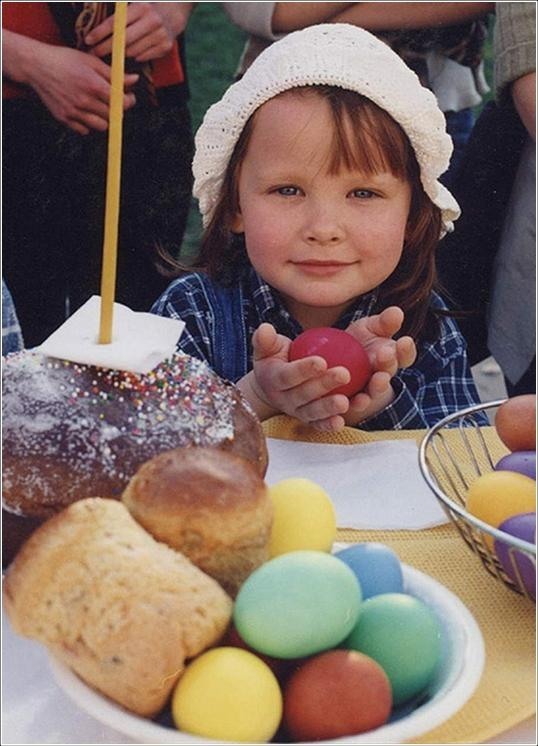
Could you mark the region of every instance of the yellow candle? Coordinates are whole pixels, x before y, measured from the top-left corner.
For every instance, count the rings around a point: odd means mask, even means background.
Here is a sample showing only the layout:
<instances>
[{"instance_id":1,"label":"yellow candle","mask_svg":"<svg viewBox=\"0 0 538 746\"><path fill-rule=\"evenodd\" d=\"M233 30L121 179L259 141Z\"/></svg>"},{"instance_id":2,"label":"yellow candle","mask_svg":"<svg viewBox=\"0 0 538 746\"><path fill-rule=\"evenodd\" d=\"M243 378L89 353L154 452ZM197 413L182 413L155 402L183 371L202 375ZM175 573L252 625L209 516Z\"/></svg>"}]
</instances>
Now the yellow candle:
<instances>
[{"instance_id":1,"label":"yellow candle","mask_svg":"<svg viewBox=\"0 0 538 746\"><path fill-rule=\"evenodd\" d=\"M101 307L99 337L99 344L106 344L112 341L113 306L115 293L120 194L124 77L125 37L127 2L115 2L111 73L111 89L109 107L109 123L104 237L101 282Z\"/></svg>"}]
</instances>

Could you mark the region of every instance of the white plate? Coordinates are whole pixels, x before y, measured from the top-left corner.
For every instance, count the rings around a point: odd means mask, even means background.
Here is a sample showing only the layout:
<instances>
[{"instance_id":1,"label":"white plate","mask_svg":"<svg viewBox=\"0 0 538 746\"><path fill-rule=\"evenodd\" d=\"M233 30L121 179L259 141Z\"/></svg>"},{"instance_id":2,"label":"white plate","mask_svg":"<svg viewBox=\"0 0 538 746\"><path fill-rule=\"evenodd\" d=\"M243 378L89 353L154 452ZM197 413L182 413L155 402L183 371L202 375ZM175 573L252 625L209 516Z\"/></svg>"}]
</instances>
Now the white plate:
<instances>
[{"instance_id":1,"label":"white plate","mask_svg":"<svg viewBox=\"0 0 538 746\"><path fill-rule=\"evenodd\" d=\"M428 689L429 699L406 714L404 708L400 718L377 729L361 734L316 743L364 744L399 743L418 737L444 722L461 708L474 692L482 675L485 658L484 642L479 628L474 618L460 600L441 584L429 576L409 566L402 564L405 591L426 603L437 615L443 630L443 657L435 678ZM50 660L53 673L60 687L76 704L99 721L140 743L155 744L207 744L224 743L198 737L169 728L132 714L90 688L67 667L52 656Z\"/></svg>"}]
</instances>

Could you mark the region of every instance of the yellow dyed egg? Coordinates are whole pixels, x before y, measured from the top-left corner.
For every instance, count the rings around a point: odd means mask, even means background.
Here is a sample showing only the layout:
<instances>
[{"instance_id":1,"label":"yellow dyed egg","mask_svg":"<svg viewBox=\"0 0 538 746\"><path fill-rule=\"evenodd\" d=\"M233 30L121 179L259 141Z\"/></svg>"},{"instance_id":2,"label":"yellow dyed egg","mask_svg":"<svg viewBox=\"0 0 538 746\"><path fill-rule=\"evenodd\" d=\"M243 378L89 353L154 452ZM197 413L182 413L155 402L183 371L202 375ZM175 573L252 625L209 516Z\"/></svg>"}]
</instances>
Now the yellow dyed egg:
<instances>
[{"instance_id":1,"label":"yellow dyed egg","mask_svg":"<svg viewBox=\"0 0 538 746\"><path fill-rule=\"evenodd\" d=\"M298 550L331 551L336 535L336 517L334 507L328 495L323 488L306 478L287 478L270 487L269 491L274 507L273 525L269 549L271 557Z\"/></svg>"},{"instance_id":2,"label":"yellow dyed egg","mask_svg":"<svg viewBox=\"0 0 538 746\"><path fill-rule=\"evenodd\" d=\"M536 483L533 479L515 472L499 470L484 474L477 478L470 486L467 496L467 508L471 514L497 529L507 518L517 514L531 512L536 510ZM484 534L484 540L489 549L493 548L493 537L488 534Z\"/></svg>"},{"instance_id":3,"label":"yellow dyed egg","mask_svg":"<svg viewBox=\"0 0 538 746\"><path fill-rule=\"evenodd\" d=\"M268 666L259 658L250 652L232 647L223 647L210 650L194 659L178 682L172 697L172 714L175 724L180 730L203 737L238 742L260 743L269 741L274 735L280 723L282 712L282 694L276 678Z\"/></svg>"}]
</instances>

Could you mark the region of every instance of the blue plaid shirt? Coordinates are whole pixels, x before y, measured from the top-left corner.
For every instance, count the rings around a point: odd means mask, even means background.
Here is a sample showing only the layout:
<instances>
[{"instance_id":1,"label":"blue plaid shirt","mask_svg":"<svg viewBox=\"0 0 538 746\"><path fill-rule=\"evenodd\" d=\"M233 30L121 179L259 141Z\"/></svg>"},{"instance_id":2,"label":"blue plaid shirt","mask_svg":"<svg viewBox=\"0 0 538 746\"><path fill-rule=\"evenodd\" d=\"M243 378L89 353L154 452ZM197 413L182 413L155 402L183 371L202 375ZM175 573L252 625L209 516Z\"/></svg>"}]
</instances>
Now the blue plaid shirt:
<instances>
[{"instance_id":1,"label":"blue plaid shirt","mask_svg":"<svg viewBox=\"0 0 538 746\"><path fill-rule=\"evenodd\" d=\"M152 307L152 313L183 320L186 325L177 346L179 350L205 361L219 374L223 375L221 355L233 356L235 361L234 376L224 376L236 381L252 369L252 334L262 322L270 322L279 333L293 339L304 330L284 307L277 293L251 268L243 273L228 293L239 312L227 328L225 340L219 339L223 332L217 316L233 313L233 309L225 307L216 308L214 291L217 286L204 274L189 274L173 282ZM480 402L468 363L465 342L455 322L448 317L440 317L441 332L437 341L423 343L419 348L416 362L412 367L400 370L392 380L395 398L391 404L371 418L360 423L360 429L376 430L423 429L431 426L447 415ZM344 329L352 322L376 312L376 291L360 297L341 317L335 326ZM445 308L444 302L437 294L432 294L432 307ZM484 414L479 424L489 424Z\"/></svg>"}]
</instances>

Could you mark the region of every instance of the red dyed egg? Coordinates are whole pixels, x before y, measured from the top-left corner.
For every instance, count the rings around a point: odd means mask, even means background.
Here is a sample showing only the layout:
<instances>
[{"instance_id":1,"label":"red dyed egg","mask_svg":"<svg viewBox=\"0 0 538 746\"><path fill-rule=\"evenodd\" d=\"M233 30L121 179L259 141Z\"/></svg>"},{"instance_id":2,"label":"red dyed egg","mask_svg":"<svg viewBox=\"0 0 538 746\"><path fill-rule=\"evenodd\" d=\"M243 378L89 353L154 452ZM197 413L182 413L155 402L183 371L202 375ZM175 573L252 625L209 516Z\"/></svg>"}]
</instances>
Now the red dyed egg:
<instances>
[{"instance_id":1,"label":"red dyed egg","mask_svg":"<svg viewBox=\"0 0 538 746\"><path fill-rule=\"evenodd\" d=\"M368 656L355 651L331 650L307 660L290 678L284 690L284 722L288 733L296 741L312 741L335 738L362 733L383 725L391 714L392 696L389 680L381 666Z\"/></svg>"},{"instance_id":2,"label":"red dyed egg","mask_svg":"<svg viewBox=\"0 0 538 746\"><path fill-rule=\"evenodd\" d=\"M361 344L350 334L342 330L329 327L322 327L307 330L298 336L291 344L289 352L289 360L292 361L314 355L322 357L327 363L329 367L342 366L349 370L351 377L350 382L334 389L331 393L340 393L350 397L362 390L366 385L372 373L371 366L366 352Z\"/></svg>"}]
</instances>

